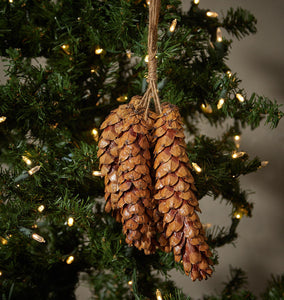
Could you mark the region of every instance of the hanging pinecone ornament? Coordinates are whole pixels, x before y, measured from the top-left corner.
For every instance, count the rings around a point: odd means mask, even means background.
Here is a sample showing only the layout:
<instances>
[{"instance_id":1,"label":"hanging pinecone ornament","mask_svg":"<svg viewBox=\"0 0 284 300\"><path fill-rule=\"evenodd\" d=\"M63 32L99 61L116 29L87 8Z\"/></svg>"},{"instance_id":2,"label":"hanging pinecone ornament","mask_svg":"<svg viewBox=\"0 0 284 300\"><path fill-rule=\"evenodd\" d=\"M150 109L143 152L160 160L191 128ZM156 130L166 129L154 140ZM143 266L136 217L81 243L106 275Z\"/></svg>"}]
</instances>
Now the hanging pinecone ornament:
<instances>
[{"instance_id":1,"label":"hanging pinecone ornament","mask_svg":"<svg viewBox=\"0 0 284 300\"><path fill-rule=\"evenodd\" d=\"M150 148L151 138L150 131L151 119L147 122L144 117L145 109L140 109L141 97L135 96L130 102L129 106L132 110L124 121L121 130L121 135L118 141L118 148L119 154L118 165L118 186L119 192L117 205L121 212L123 227L123 231L126 236L126 242L130 245L135 245L139 250L143 249L146 255L154 252L156 247L154 242L156 215L154 212L154 202L152 196L152 179L150 174L151 166L151 159Z\"/></svg>"},{"instance_id":2,"label":"hanging pinecone ornament","mask_svg":"<svg viewBox=\"0 0 284 300\"><path fill-rule=\"evenodd\" d=\"M173 253L177 262L182 261L185 272L188 276L190 272L192 281L204 279L211 275L212 270L209 266L213 264L210 258L212 255L205 240L205 234L198 216L196 212L200 211L195 194L194 180L191 174L188 156L187 156L181 117L176 106L169 104L164 104L162 107L162 113L158 116L154 125L153 140L155 144L154 155L154 165L156 181L155 186L156 192L154 196L155 200L159 203L158 210L163 216L163 222L164 234L160 238L160 244L164 242L165 238L169 240L169 246Z\"/></svg>"},{"instance_id":3,"label":"hanging pinecone ornament","mask_svg":"<svg viewBox=\"0 0 284 300\"><path fill-rule=\"evenodd\" d=\"M120 212L117 208L117 204L119 192L118 183L118 140L120 135L123 122L127 117L131 110L127 104L118 106L118 108L112 111L102 124L100 128L102 132L100 138L98 145L99 149L97 153L98 158L102 176L104 177L105 189L105 199L106 203L105 207L105 211L109 213L112 209L115 217L118 222L121 222L121 217Z\"/></svg>"}]
</instances>

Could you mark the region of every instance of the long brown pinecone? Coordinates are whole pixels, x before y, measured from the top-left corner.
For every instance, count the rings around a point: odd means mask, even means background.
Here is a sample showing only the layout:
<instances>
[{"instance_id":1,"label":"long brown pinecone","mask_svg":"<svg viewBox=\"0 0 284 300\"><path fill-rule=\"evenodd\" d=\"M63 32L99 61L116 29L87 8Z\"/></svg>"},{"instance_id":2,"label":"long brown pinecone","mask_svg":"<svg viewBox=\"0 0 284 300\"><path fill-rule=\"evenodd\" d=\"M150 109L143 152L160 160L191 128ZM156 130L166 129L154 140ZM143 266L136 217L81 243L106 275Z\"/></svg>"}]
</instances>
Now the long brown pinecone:
<instances>
[{"instance_id":1,"label":"long brown pinecone","mask_svg":"<svg viewBox=\"0 0 284 300\"><path fill-rule=\"evenodd\" d=\"M152 180L150 174L151 163L150 142L149 123L144 120L144 109L139 109L138 106L140 98L136 96L130 102L129 107L131 111L123 123L121 130L121 135L118 141L119 160L118 175L118 184L119 192L117 205L121 212L123 227L123 231L126 236L126 241L129 245L133 245L140 250L143 249L146 255L155 252L155 242L154 242L156 215L154 212L154 202L152 198Z\"/></svg>"},{"instance_id":2,"label":"long brown pinecone","mask_svg":"<svg viewBox=\"0 0 284 300\"><path fill-rule=\"evenodd\" d=\"M144 109L137 109L137 102L142 99L136 96L130 103L129 106L132 110L123 123L121 136L118 141L119 156L118 179L119 189L118 202L118 206L121 210L123 227L123 231L126 236L126 242L130 245L135 245L139 250L143 249L146 255L155 252L155 243L153 238L155 234L155 229L156 215L154 212L154 202L152 198L152 180L150 174L151 163L150 142L149 123L144 120Z\"/></svg>"},{"instance_id":3,"label":"long brown pinecone","mask_svg":"<svg viewBox=\"0 0 284 300\"><path fill-rule=\"evenodd\" d=\"M118 222L122 221L121 220L121 216L117 206L119 190L118 185L118 173L117 175L118 167L118 139L121 134L121 130L123 122L127 117L131 110L127 104L118 106L118 108L112 111L102 124L100 128L102 131L98 145L99 149L97 155L99 159L99 162L102 176L104 176L105 188L105 197L106 203L105 208L106 212L110 212L112 210L115 217Z\"/></svg>"},{"instance_id":4,"label":"long brown pinecone","mask_svg":"<svg viewBox=\"0 0 284 300\"><path fill-rule=\"evenodd\" d=\"M174 251L175 260L178 262L182 259L184 270L187 275L191 274L192 281L206 279L212 273L210 256L213 256L205 240L205 234L196 211L200 211L195 194L194 180L190 172L189 160L187 156L181 117L176 106L169 104L164 104L162 107L162 114L158 116L154 125L153 139L156 144L154 151L154 166L156 177L155 187L156 192L154 197L159 204L158 208L160 213L164 215L163 221L164 233L160 238L160 244L166 243L167 238L169 241L169 248Z\"/></svg>"}]
</instances>

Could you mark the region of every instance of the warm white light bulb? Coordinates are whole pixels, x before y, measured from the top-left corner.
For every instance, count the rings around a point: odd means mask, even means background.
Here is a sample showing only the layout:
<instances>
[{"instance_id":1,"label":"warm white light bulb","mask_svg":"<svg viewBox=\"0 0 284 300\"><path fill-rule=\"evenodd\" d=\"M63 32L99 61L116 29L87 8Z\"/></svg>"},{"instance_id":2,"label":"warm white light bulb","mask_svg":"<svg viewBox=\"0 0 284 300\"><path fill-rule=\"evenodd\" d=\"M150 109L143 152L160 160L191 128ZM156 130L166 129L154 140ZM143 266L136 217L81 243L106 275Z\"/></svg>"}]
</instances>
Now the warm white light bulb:
<instances>
[{"instance_id":1,"label":"warm white light bulb","mask_svg":"<svg viewBox=\"0 0 284 300\"><path fill-rule=\"evenodd\" d=\"M1 116L0 119L0 123L4 122L7 118L5 116Z\"/></svg>"},{"instance_id":2,"label":"warm white light bulb","mask_svg":"<svg viewBox=\"0 0 284 300\"><path fill-rule=\"evenodd\" d=\"M222 32L220 27L218 27L217 30L216 34L216 38L217 42L222 42Z\"/></svg>"},{"instance_id":3,"label":"warm white light bulb","mask_svg":"<svg viewBox=\"0 0 284 300\"><path fill-rule=\"evenodd\" d=\"M92 172L92 175L95 176L101 176L102 175L100 171L95 170L95 171Z\"/></svg>"},{"instance_id":4,"label":"warm white light bulb","mask_svg":"<svg viewBox=\"0 0 284 300\"><path fill-rule=\"evenodd\" d=\"M46 208L45 207L44 205L40 205L37 210L40 212L44 212L42 211Z\"/></svg>"},{"instance_id":5,"label":"warm white light bulb","mask_svg":"<svg viewBox=\"0 0 284 300\"><path fill-rule=\"evenodd\" d=\"M40 170L40 166L39 165L34 167L28 171L29 175L33 175L35 173Z\"/></svg>"},{"instance_id":6,"label":"warm white light bulb","mask_svg":"<svg viewBox=\"0 0 284 300\"><path fill-rule=\"evenodd\" d=\"M198 173L202 172L202 169L201 168L197 163L193 162L192 163L193 168L197 171L195 172L199 172Z\"/></svg>"},{"instance_id":7,"label":"warm white light bulb","mask_svg":"<svg viewBox=\"0 0 284 300\"><path fill-rule=\"evenodd\" d=\"M69 264L71 264L74 260L75 259L74 256L70 255L72 256L70 256L66 259L66 263Z\"/></svg>"},{"instance_id":8,"label":"warm white light bulb","mask_svg":"<svg viewBox=\"0 0 284 300\"><path fill-rule=\"evenodd\" d=\"M177 19L174 19L171 24L169 31L172 32L174 32L177 24Z\"/></svg>"},{"instance_id":9,"label":"warm white light bulb","mask_svg":"<svg viewBox=\"0 0 284 300\"><path fill-rule=\"evenodd\" d=\"M209 17L215 18L218 17L218 13L216 12L209 11L205 14Z\"/></svg>"},{"instance_id":10,"label":"warm white light bulb","mask_svg":"<svg viewBox=\"0 0 284 300\"><path fill-rule=\"evenodd\" d=\"M239 135L235 135L234 138L235 141L239 141L240 140L240 136Z\"/></svg>"},{"instance_id":11,"label":"warm white light bulb","mask_svg":"<svg viewBox=\"0 0 284 300\"><path fill-rule=\"evenodd\" d=\"M103 50L102 48L98 47L95 49L95 54L99 55L102 54Z\"/></svg>"},{"instance_id":12,"label":"warm white light bulb","mask_svg":"<svg viewBox=\"0 0 284 300\"><path fill-rule=\"evenodd\" d=\"M229 69L226 73L229 78L233 75L232 74L230 70Z\"/></svg>"},{"instance_id":13,"label":"warm white light bulb","mask_svg":"<svg viewBox=\"0 0 284 300\"><path fill-rule=\"evenodd\" d=\"M261 167L264 167L268 165L269 163L269 161L262 161L261 163Z\"/></svg>"},{"instance_id":14,"label":"warm white light bulb","mask_svg":"<svg viewBox=\"0 0 284 300\"><path fill-rule=\"evenodd\" d=\"M221 109L225 101L223 98L220 98L217 105L217 109Z\"/></svg>"},{"instance_id":15,"label":"warm white light bulb","mask_svg":"<svg viewBox=\"0 0 284 300\"><path fill-rule=\"evenodd\" d=\"M43 237L35 233L33 233L32 236L32 238L38 242L43 243L45 243L45 241Z\"/></svg>"},{"instance_id":16,"label":"warm white light bulb","mask_svg":"<svg viewBox=\"0 0 284 300\"><path fill-rule=\"evenodd\" d=\"M128 280L128 285L132 286L133 285L133 281L131 279L129 282Z\"/></svg>"},{"instance_id":17,"label":"warm white light bulb","mask_svg":"<svg viewBox=\"0 0 284 300\"><path fill-rule=\"evenodd\" d=\"M202 103L201 108L203 111L203 112L208 113L212 113L213 112L212 108L210 104L206 103L207 104L203 104Z\"/></svg>"},{"instance_id":18,"label":"warm white light bulb","mask_svg":"<svg viewBox=\"0 0 284 300\"><path fill-rule=\"evenodd\" d=\"M238 94L237 92L236 97L240 102L244 102L245 100L243 96L239 93Z\"/></svg>"},{"instance_id":19,"label":"warm white light bulb","mask_svg":"<svg viewBox=\"0 0 284 300\"><path fill-rule=\"evenodd\" d=\"M144 60L147 64L149 61L149 55L146 55Z\"/></svg>"},{"instance_id":20,"label":"warm white light bulb","mask_svg":"<svg viewBox=\"0 0 284 300\"><path fill-rule=\"evenodd\" d=\"M94 136L98 136L98 129L96 128L95 127L92 131L92 133Z\"/></svg>"},{"instance_id":21,"label":"warm white light bulb","mask_svg":"<svg viewBox=\"0 0 284 300\"><path fill-rule=\"evenodd\" d=\"M235 152L232 154L232 158L234 159L239 158L245 155L247 153L243 152Z\"/></svg>"},{"instance_id":22,"label":"warm white light bulb","mask_svg":"<svg viewBox=\"0 0 284 300\"><path fill-rule=\"evenodd\" d=\"M129 50L126 50L126 54L129 59L130 59L132 55L131 50L127 49Z\"/></svg>"},{"instance_id":23,"label":"warm white light bulb","mask_svg":"<svg viewBox=\"0 0 284 300\"><path fill-rule=\"evenodd\" d=\"M74 218L73 217L69 217L67 223L69 227L72 227L74 224Z\"/></svg>"},{"instance_id":24,"label":"warm white light bulb","mask_svg":"<svg viewBox=\"0 0 284 300\"><path fill-rule=\"evenodd\" d=\"M8 240L0 236L0 240L2 244L2 245L6 245L8 242Z\"/></svg>"},{"instance_id":25,"label":"warm white light bulb","mask_svg":"<svg viewBox=\"0 0 284 300\"><path fill-rule=\"evenodd\" d=\"M28 157L24 156L22 156L22 159L27 165L31 165L32 163L32 162Z\"/></svg>"},{"instance_id":26,"label":"warm white light bulb","mask_svg":"<svg viewBox=\"0 0 284 300\"><path fill-rule=\"evenodd\" d=\"M162 295L159 289L157 289L156 292L156 299L159 300L163 300Z\"/></svg>"},{"instance_id":27,"label":"warm white light bulb","mask_svg":"<svg viewBox=\"0 0 284 300\"><path fill-rule=\"evenodd\" d=\"M119 102L124 102L128 100L128 96L126 95L121 95L123 96L119 96L116 100Z\"/></svg>"},{"instance_id":28,"label":"warm white light bulb","mask_svg":"<svg viewBox=\"0 0 284 300\"><path fill-rule=\"evenodd\" d=\"M198 0L194 0L194 4L198 5L200 1Z\"/></svg>"},{"instance_id":29,"label":"warm white light bulb","mask_svg":"<svg viewBox=\"0 0 284 300\"><path fill-rule=\"evenodd\" d=\"M99 133L97 128L94 128L92 131L92 133L94 137L95 141L98 141L99 137Z\"/></svg>"}]
</instances>

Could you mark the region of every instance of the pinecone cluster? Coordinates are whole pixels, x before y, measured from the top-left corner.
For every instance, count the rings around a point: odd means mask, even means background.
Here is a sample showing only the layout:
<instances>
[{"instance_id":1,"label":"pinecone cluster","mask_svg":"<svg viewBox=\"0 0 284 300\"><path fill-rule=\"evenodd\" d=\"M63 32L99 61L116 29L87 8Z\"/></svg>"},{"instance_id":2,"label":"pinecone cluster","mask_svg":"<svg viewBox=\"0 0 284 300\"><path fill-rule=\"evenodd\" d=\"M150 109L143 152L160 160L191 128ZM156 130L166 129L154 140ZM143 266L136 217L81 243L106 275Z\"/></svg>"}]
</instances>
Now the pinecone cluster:
<instances>
[{"instance_id":1,"label":"pinecone cluster","mask_svg":"<svg viewBox=\"0 0 284 300\"><path fill-rule=\"evenodd\" d=\"M167 103L162 105L162 113L158 115L150 111L145 121L145 109L140 106L141 96L134 96L128 104L120 105L117 109L113 110L101 126L102 133L100 137L98 154L101 172L105 182L105 197L106 203L105 208L106 212L112 212L117 221L122 223L124 233L126 237L126 243L134 246L148 254L154 253L157 248L167 252L173 251L176 262L182 262L185 273L190 274L193 281L205 279L212 274L212 262L210 258L212 254L205 240L205 233L197 213L200 211L195 193L195 188L185 144L182 121L177 107Z\"/></svg>"}]
</instances>

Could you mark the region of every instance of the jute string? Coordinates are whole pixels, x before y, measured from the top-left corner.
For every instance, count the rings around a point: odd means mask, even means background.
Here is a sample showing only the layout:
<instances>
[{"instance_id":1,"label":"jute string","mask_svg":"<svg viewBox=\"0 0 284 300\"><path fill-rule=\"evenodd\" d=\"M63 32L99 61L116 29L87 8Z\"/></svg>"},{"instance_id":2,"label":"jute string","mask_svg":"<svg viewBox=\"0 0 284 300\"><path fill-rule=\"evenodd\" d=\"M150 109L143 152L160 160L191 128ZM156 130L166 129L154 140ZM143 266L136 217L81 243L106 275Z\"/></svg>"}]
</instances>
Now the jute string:
<instances>
[{"instance_id":1,"label":"jute string","mask_svg":"<svg viewBox=\"0 0 284 300\"><path fill-rule=\"evenodd\" d=\"M142 98L142 106L145 107L145 119L147 119L148 112L151 98L153 98L155 106L155 111L159 114L161 114L161 107L159 98L157 90L157 61L156 56L157 50L158 30L158 26L159 16L161 4L161 0L150 0L149 11L149 18L148 41L148 79L147 77L148 86L146 91Z\"/></svg>"}]
</instances>

